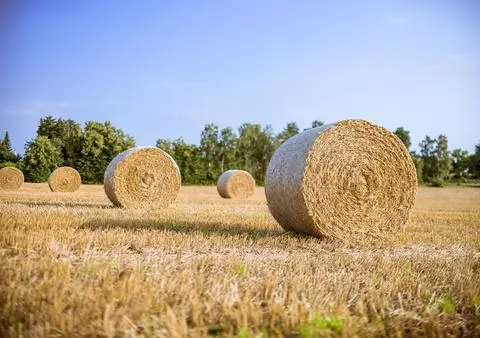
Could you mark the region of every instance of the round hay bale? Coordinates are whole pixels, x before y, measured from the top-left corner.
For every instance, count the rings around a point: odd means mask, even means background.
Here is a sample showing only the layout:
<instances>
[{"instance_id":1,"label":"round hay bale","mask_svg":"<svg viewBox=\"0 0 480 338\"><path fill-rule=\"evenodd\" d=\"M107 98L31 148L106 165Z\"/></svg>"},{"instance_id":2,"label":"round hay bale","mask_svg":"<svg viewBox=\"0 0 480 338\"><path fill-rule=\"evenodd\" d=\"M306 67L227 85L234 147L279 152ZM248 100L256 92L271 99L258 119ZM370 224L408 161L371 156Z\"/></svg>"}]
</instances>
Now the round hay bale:
<instances>
[{"instance_id":1,"label":"round hay bale","mask_svg":"<svg viewBox=\"0 0 480 338\"><path fill-rule=\"evenodd\" d=\"M181 184L181 177L180 172L173 158L161 149L154 147L135 147L123 152L119 154L111 161L104 174L104 185L105 191L112 203L116 206L127 208L165 207L171 204L177 198Z\"/></svg>"},{"instance_id":2,"label":"round hay bale","mask_svg":"<svg viewBox=\"0 0 480 338\"><path fill-rule=\"evenodd\" d=\"M254 194L255 190L255 181L253 177L247 172L242 170L228 170L223 173L219 178L217 182L217 190L221 197L226 198L246 198L250 197Z\"/></svg>"},{"instance_id":3,"label":"round hay bale","mask_svg":"<svg viewBox=\"0 0 480 338\"><path fill-rule=\"evenodd\" d=\"M0 169L0 190L14 190L19 189L24 182L24 176L21 170L14 167L7 167Z\"/></svg>"},{"instance_id":4,"label":"round hay bale","mask_svg":"<svg viewBox=\"0 0 480 338\"><path fill-rule=\"evenodd\" d=\"M76 169L70 167L64 166L56 169L51 173L48 179L48 184L52 192L72 192L76 191L80 188L81 184L81 179L80 175Z\"/></svg>"},{"instance_id":5,"label":"round hay bale","mask_svg":"<svg viewBox=\"0 0 480 338\"><path fill-rule=\"evenodd\" d=\"M273 216L285 230L326 238L348 241L370 237L377 237L397 230L407 222L416 196L417 186L415 166L406 148L397 136L384 128L363 120L344 120L333 124L308 130L289 139L279 147L272 157L267 170L265 188L268 206Z\"/></svg>"}]
</instances>

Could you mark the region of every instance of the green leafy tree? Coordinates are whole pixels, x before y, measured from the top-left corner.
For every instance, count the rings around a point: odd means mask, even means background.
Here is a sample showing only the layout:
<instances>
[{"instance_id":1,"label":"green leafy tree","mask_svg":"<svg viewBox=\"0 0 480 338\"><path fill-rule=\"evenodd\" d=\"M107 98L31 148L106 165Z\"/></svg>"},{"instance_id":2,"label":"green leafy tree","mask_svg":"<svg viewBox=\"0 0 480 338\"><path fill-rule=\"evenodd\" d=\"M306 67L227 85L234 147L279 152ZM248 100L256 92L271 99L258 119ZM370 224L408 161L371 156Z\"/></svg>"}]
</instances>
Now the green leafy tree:
<instances>
[{"instance_id":1,"label":"green leafy tree","mask_svg":"<svg viewBox=\"0 0 480 338\"><path fill-rule=\"evenodd\" d=\"M237 168L247 170L256 179L257 183L263 183L264 178L267 165L275 149L275 140L273 136L273 132L270 125L262 129L259 124L244 123L239 129L239 135L237 143L236 155L237 159Z\"/></svg>"},{"instance_id":2,"label":"green leafy tree","mask_svg":"<svg viewBox=\"0 0 480 338\"><path fill-rule=\"evenodd\" d=\"M61 134L61 130L58 126L57 119L50 115L48 115L45 117L40 119L39 126L37 129L37 135L40 136L45 136L52 140L52 139L59 138Z\"/></svg>"},{"instance_id":3,"label":"green leafy tree","mask_svg":"<svg viewBox=\"0 0 480 338\"><path fill-rule=\"evenodd\" d=\"M438 136L435 152L436 158L437 156L439 169L438 168L440 183L442 184L449 179L451 168L451 160L448 149L448 138L442 134Z\"/></svg>"},{"instance_id":4,"label":"green leafy tree","mask_svg":"<svg viewBox=\"0 0 480 338\"><path fill-rule=\"evenodd\" d=\"M0 169L7 167L15 167L21 170L24 168L21 166L21 162L13 162L7 161L5 162L0 162Z\"/></svg>"},{"instance_id":5,"label":"green leafy tree","mask_svg":"<svg viewBox=\"0 0 480 338\"><path fill-rule=\"evenodd\" d=\"M471 174L473 178L480 178L480 141L475 147L475 153L470 156L469 161L469 171Z\"/></svg>"},{"instance_id":6,"label":"green leafy tree","mask_svg":"<svg viewBox=\"0 0 480 338\"><path fill-rule=\"evenodd\" d=\"M220 161L219 165L220 173L222 173L226 170L234 168L235 164L235 150L237 138L232 128L228 127L221 130L218 143L219 151L219 161Z\"/></svg>"},{"instance_id":7,"label":"green leafy tree","mask_svg":"<svg viewBox=\"0 0 480 338\"><path fill-rule=\"evenodd\" d=\"M217 125L212 123L205 125L205 126L201 134L200 146L201 162L202 162L205 175L205 180L209 182L213 182L219 175L220 171L218 163L219 153L220 147L218 139L219 139L219 129Z\"/></svg>"},{"instance_id":8,"label":"green leafy tree","mask_svg":"<svg viewBox=\"0 0 480 338\"><path fill-rule=\"evenodd\" d=\"M424 164L422 176L425 183L429 183L435 186L442 186L449 177L451 166L451 162L448 150L448 141L445 135L439 135L438 139L434 139L428 136L419 144L421 157Z\"/></svg>"},{"instance_id":9,"label":"green leafy tree","mask_svg":"<svg viewBox=\"0 0 480 338\"><path fill-rule=\"evenodd\" d=\"M276 143L275 137L273 129L270 124L263 128L259 138L257 149L256 157L259 162L259 170L256 175L256 179L258 184L263 184L264 182L266 172L269 162L275 151L278 146L278 143Z\"/></svg>"},{"instance_id":10,"label":"green leafy tree","mask_svg":"<svg viewBox=\"0 0 480 338\"><path fill-rule=\"evenodd\" d=\"M311 127L309 128L304 129L304 131L307 130L315 128L324 126L324 122L320 120L314 120L313 122L312 120Z\"/></svg>"},{"instance_id":11,"label":"green leafy tree","mask_svg":"<svg viewBox=\"0 0 480 338\"><path fill-rule=\"evenodd\" d=\"M435 149L436 140L427 135L424 140L423 139L419 145L420 149L420 155L423 162L422 181L426 183L430 183L438 177L438 161L436 158L434 153Z\"/></svg>"},{"instance_id":12,"label":"green leafy tree","mask_svg":"<svg viewBox=\"0 0 480 338\"><path fill-rule=\"evenodd\" d=\"M43 182L47 181L50 174L53 170L60 166L63 160L61 156L61 153L56 144L46 136L38 136L32 141L27 142L25 149L25 155L23 159L23 169L26 180L32 182Z\"/></svg>"},{"instance_id":13,"label":"green leafy tree","mask_svg":"<svg viewBox=\"0 0 480 338\"><path fill-rule=\"evenodd\" d=\"M62 165L76 167L79 163L81 155L83 140L83 136L81 127L78 123L71 119L65 120L60 118L56 119L49 115L41 119L37 131L37 136L46 136L55 143L60 150L62 155L63 161Z\"/></svg>"},{"instance_id":14,"label":"green leafy tree","mask_svg":"<svg viewBox=\"0 0 480 338\"><path fill-rule=\"evenodd\" d=\"M406 130L402 127L398 127L394 132L395 135L403 142L407 149L407 150L409 149L411 145L410 132Z\"/></svg>"},{"instance_id":15,"label":"green leafy tree","mask_svg":"<svg viewBox=\"0 0 480 338\"><path fill-rule=\"evenodd\" d=\"M121 130L116 128L108 121L101 123L93 121L88 121L85 126L84 134L81 152L81 158L79 161L79 171L83 182L90 183L99 183L103 182L103 178L104 172L111 161L117 154L130 148L135 146L135 142L133 138Z\"/></svg>"},{"instance_id":16,"label":"green leafy tree","mask_svg":"<svg viewBox=\"0 0 480 338\"><path fill-rule=\"evenodd\" d=\"M294 136L299 133L299 128L296 122L288 122L286 126L282 132L277 135L277 141L281 144L291 137Z\"/></svg>"},{"instance_id":17,"label":"green leafy tree","mask_svg":"<svg viewBox=\"0 0 480 338\"><path fill-rule=\"evenodd\" d=\"M157 147L169 154L171 157L175 159L175 149L173 143L173 142L167 139L157 139L156 143L156 147Z\"/></svg>"},{"instance_id":18,"label":"green leafy tree","mask_svg":"<svg viewBox=\"0 0 480 338\"><path fill-rule=\"evenodd\" d=\"M454 178L460 179L466 177L468 171L470 158L468 151L460 149L454 149L451 154L452 162L452 174Z\"/></svg>"},{"instance_id":19,"label":"green leafy tree","mask_svg":"<svg viewBox=\"0 0 480 338\"><path fill-rule=\"evenodd\" d=\"M256 158L255 160L256 152L257 142L261 133L261 126L258 124L245 123L240 126L238 134L239 134L237 143L236 156L236 160L238 168L248 171L252 176L257 177Z\"/></svg>"},{"instance_id":20,"label":"green leafy tree","mask_svg":"<svg viewBox=\"0 0 480 338\"><path fill-rule=\"evenodd\" d=\"M168 153L176 162L181 174L183 184L199 184L203 183L202 178L204 177L200 161L199 150L197 146L192 144L188 144L181 138L172 141L165 139L157 139L156 146Z\"/></svg>"},{"instance_id":21,"label":"green leafy tree","mask_svg":"<svg viewBox=\"0 0 480 338\"><path fill-rule=\"evenodd\" d=\"M413 151L409 153L411 157L415 166L416 171L417 181L419 183L423 183L423 171L424 163L421 156L416 153L416 152Z\"/></svg>"}]
</instances>

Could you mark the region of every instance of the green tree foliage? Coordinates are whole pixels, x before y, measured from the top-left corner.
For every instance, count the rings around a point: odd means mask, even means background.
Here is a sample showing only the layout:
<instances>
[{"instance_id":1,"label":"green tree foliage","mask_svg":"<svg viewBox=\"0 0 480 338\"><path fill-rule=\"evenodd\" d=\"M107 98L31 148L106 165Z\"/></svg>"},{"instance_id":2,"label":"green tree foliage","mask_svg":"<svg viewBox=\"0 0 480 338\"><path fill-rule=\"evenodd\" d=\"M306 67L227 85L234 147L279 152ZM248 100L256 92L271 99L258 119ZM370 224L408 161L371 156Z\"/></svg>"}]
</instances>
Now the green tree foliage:
<instances>
[{"instance_id":1,"label":"green tree foliage","mask_svg":"<svg viewBox=\"0 0 480 338\"><path fill-rule=\"evenodd\" d=\"M435 153L438 160L439 170L439 174L440 182L442 183L448 180L450 175L451 167L451 160L448 149L448 141L446 135L439 135L436 146Z\"/></svg>"},{"instance_id":2,"label":"green tree foliage","mask_svg":"<svg viewBox=\"0 0 480 338\"><path fill-rule=\"evenodd\" d=\"M469 161L469 171L473 178L477 178L480 179L480 143L475 146L475 153L470 156Z\"/></svg>"},{"instance_id":3,"label":"green tree foliage","mask_svg":"<svg viewBox=\"0 0 480 338\"><path fill-rule=\"evenodd\" d=\"M83 182L90 183L98 183L103 182L103 178L104 172L112 159L119 153L130 148L135 146L135 142L133 138L121 130L116 128L108 121L103 123L88 121L85 126L81 151L81 156L78 167Z\"/></svg>"},{"instance_id":4,"label":"green tree foliage","mask_svg":"<svg viewBox=\"0 0 480 338\"><path fill-rule=\"evenodd\" d=\"M158 139L155 145L164 150L174 158L180 170L183 184L215 184L220 174L229 169L242 169L250 172L258 184L263 184L268 164L276 149L285 141L299 132L299 126L294 122L289 122L277 136L270 125L263 127L259 124L243 123L236 132L230 127L221 129L214 123L206 124L202 130L200 145L189 144L182 138L172 140ZM19 167L25 166L27 180L36 181L45 181L53 169L61 165L73 166L79 171L85 183L102 183L104 171L112 159L119 153L135 145L133 138L116 128L109 122L102 123L90 121L85 124L83 131L78 123L72 120L56 119L50 115L40 120L36 139L27 143L25 159L14 164ZM439 135L436 139L428 136L419 144L420 152L411 151L410 155L415 165L418 182L441 186L449 177L459 178L480 178L480 142L476 147L475 153L470 156L466 151L455 149L450 156L448 149L448 141L445 135ZM19 160L12 151L8 132L4 137L0 139L0 164L11 159L3 154L11 154L13 162L7 162L7 165ZM409 132L400 126L393 132L400 138L408 149L411 144ZM310 127L315 128L323 125L322 121L314 119Z\"/></svg>"},{"instance_id":5,"label":"green tree foliage","mask_svg":"<svg viewBox=\"0 0 480 338\"><path fill-rule=\"evenodd\" d=\"M23 169L21 165L21 162L13 162L8 161L4 162L0 162L0 169L7 167L15 167L21 170Z\"/></svg>"},{"instance_id":6,"label":"green tree foliage","mask_svg":"<svg viewBox=\"0 0 480 338\"><path fill-rule=\"evenodd\" d=\"M421 157L424 165L422 176L424 182L437 186L442 186L446 180L448 180L451 167L451 162L448 150L448 141L445 135L438 135L440 136L436 139L426 136L424 140L419 144Z\"/></svg>"},{"instance_id":7,"label":"green tree foliage","mask_svg":"<svg viewBox=\"0 0 480 338\"><path fill-rule=\"evenodd\" d=\"M3 150L4 149L10 152L12 152L12 149L10 139L8 132L9 131L6 131L3 139L0 139L0 148L1 146Z\"/></svg>"},{"instance_id":8,"label":"green tree foliage","mask_svg":"<svg viewBox=\"0 0 480 338\"><path fill-rule=\"evenodd\" d=\"M454 149L451 154L452 162L452 170L453 178L460 179L466 177L468 172L470 157L468 153L468 151L460 149Z\"/></svg>"},{"instance_id":9,"label":"green tree foliage","mask_svg":"<svg viewBox=\"0 0 480 338\"><path fill-rule=\"evenodd\" d=\"M46 182L51 172L59 166L60 166L63 161L60 150L54 142L45 136L37 136L34 140L27 142L25 149L25 155L23 159L23 169L26 180L30 182Z\"/></svg>"},{"instance_id":10,"label":"green tree foliage","mask_svg":"<svg viewBox=\"0 0 480 338\"><path fill-rule=\"evenodd\" d=\"M205 175L204 180L209 182L214 180L219 174L218 162L219 154L219 129L217 125L213 123L205 125L204 129L201 133L200 148L202 163Z\"/></svg>"},{"instance_id":11,"label":"green tree foliage","mask_svg":"<svg viewBox=\"0 0 480 338\"><path fill-rule=\"evenodd\" d=\"M311 127L307 128L304 129L304 131L315 128L324 126L324 122L320 120L314 120L313 122L312 120Z\"/></svg>"},{"instance_id":12,"label":"green tree foliage","mask_svg":"<svg viewBox=\"0 0 480 338\"><path fill-rule=\"evenodd\" d=\"M417 181L419 183L423 183L423 171L424 163L420 155L419 155L415 152L413 151L409 153L414 163L416 171Z\"/></svg>"},{"instance_id":13,"label":"green tree foliage","mask_svg":"<svg viewBox=\"0 0 480 338\"><path fill-rule=\"evenodd\" d=\"M3 138L0 138L0 163L5 162L9 162L14 163L19 162L20 158L12 149L9 135L7 130Z\"/></svg>"},{"instance_id":14,"label":"green tree foliage","mask_svg":"<svg viewBox=\"0 0 480 338\"><path fill-rule=\"evenodd\" d=\"M313 122L312 120L311 128L315 128L320 127L324 125L324 122L319 120L314 120Z\"/></svg>"},{"instance_id":15,"label":"green tree foliage","mask_svg":"<svg viewBox=\"0 0 480 338\"><path fill-rule=\"evenodd\" d=\"M431 137L427 135L424 140L423 139L419 145L420 149L420 154L423 164L422 181L426 183L430 183L438 177L438 162L436 158L434 153L435 149L436 139L432 139Z\"/></svg>"},{"instance_id":16,"label":"green tree foliage","mask_svg":"<svg viewBox=\"0 0 480 338\"><path fill-rule=\"evenodd\" d=\"M164 139L158 139L156 142L156 146L166 152L175 159L180 171L182 178L182 184L194 184L205 183L199 178L204 177L200 160L200 152L197 146L192 144L188 144L181 138L171 141Z\"/></svg>"},{"instance_id":17,"label":"green tree foliage","mask_svg":"<svg viewBox=\"0 0 480 338\"><path fill-rule=\"evenodd\" d=\"M237 141L237 137L232 128L228 127L221 130L220 133L218 145L220 150L218 151L220 164L219 165L220 174L229 169L233 169L235 165L235 150Z\"/></svg>"},{"instance_id":18,"label":"green tree foliage","mask_svg":"<svg viewBox=\"0 0 480 338\"><path fill-rule=\"evenodd\" d=\"M259 124L243 123L239 128L239 136L237 142L236 157L236 161L238 169L242 169L247 171L251 173L255 178L257 174L256 162L257 163L255 156L256 156L256 149L258 145L257 142L261 133L261 127Z\"/></svg>"},{"instance_id":19,"label":"green tree foliage","mask_svg":"<svg viewBox=\"0 0 480 338\"><path fill-rule=\"evenodd\" d=\"M402 127L398 127L394 132L395 135L403 142L407 149L409 149L411 145L410 132L406 130Z\"/></svg>"},{"instance_id":20,"label":"green tree foliage","mask_svg":"<svg viewBox=\"0 0 480 338\"><path fill-rule=\"evenodd\" d=\"M76 167L81 156L83 137L81 126L76 122L70 119L66 120L60 118L56 119L49 115L41 119L37 131L37 135L48 137L60 150L63 160L62 165L67 166Z\"/></svg>"},{"instance_id":21,"label":"green tree foliage","mask_svg":"<svg viewBox=\"0 0 480 338\"><path fill-rule=\"evenodd\" d=\"M248 171L259 183L263 182L265 176L265 172L269 161L276 147L272 129L269 125L262 129L259 124L244 123L239 129L239 136L237 141L236 162L238 168Z\"/></svg>"},{"instance_id":22,"label":"green tree foliage","mask_svg":"<svg viewBox=\"0 0 480 338\"><path fill-rule=\"evenodd\" d=\"M289 122L281 133L278 134L276 138L279 143L280 144L281 144L291 137L294 136L299 133L299 128L296 122Z\"/></svg>"},{"instance_id":23,"label":"green tree foliage","mask_svg":"<svg viewBox=\"0 0 480 338\"><path fill-rule=\"evenodd\" d=\"M259 184L263 184L265 178L265 174L269 163L271 158L278 147L278 143L276 143L275 139L275 135L273 129L270 124L263 128L261 136L259 141L258 150L260 153L258 157L261 158L260 167L260 173L256 179Z\"/></svg>"}]
</instances>

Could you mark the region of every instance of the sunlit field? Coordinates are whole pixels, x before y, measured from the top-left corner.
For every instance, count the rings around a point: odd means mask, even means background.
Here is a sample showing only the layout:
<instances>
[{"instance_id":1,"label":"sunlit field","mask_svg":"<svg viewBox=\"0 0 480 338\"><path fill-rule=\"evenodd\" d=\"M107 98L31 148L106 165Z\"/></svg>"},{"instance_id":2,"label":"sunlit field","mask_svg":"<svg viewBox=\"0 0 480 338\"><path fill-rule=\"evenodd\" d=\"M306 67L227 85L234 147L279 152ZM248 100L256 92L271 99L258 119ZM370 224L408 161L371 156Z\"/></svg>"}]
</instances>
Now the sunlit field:
<instances>
[{"instance_id":1,"label":"sunlit field","mask_svg":"<svg viewBox=\"0 0 480 338\"><path fill-rule=\"evenodd\" d=\"M15 336L186 337L225 336L251 337L384 336L480 336L480 189L459 187L437 188L420 187L412 217L404 230L380 243L342 244L285 233L269 214L262 187L250 200L226 200L219 197L214 187L183 187L177 201L165 210L124 210L112 207L101 186L82 186L78 193L51 193L46 184L24 184L20 190L0 193L0 336Z\"/></svg>"}]
</instances>

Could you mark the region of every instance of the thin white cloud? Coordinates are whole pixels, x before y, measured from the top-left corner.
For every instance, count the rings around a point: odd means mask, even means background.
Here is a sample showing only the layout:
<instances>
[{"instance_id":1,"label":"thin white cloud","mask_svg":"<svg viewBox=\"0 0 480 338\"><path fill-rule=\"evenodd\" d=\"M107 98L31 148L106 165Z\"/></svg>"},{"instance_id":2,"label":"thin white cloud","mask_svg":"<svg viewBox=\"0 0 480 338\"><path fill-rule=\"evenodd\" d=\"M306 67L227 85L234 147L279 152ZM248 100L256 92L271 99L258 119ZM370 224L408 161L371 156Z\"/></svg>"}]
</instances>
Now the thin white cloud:
<instances>
[{"instance_id":1,"label":"thin white cloud","mask_svg":"<svg viewBox=\"0 0 480 338\"><path fill-rule=\"evenodd\" d=\"M57 111L64 112L68 108L72 106L71 102L64 100L53 101L45 100L23 100L21 101L11 102L2 109L3 114L13 116L38 117L47 114L51 114L55 115Z\"/></svg>"},{"instance_id":2,"label":"thin white cloud","mask_svg":"<svg viewBox=\"0 0 480 338\"><path fill-rule=\"evenodd\" d=\"M30 104L34 107L41 109L50 108L67 108L71 107L71 103L67 101L42 101L34 100L36 101L31 101Z\"/></svg>"}]
</instances>

